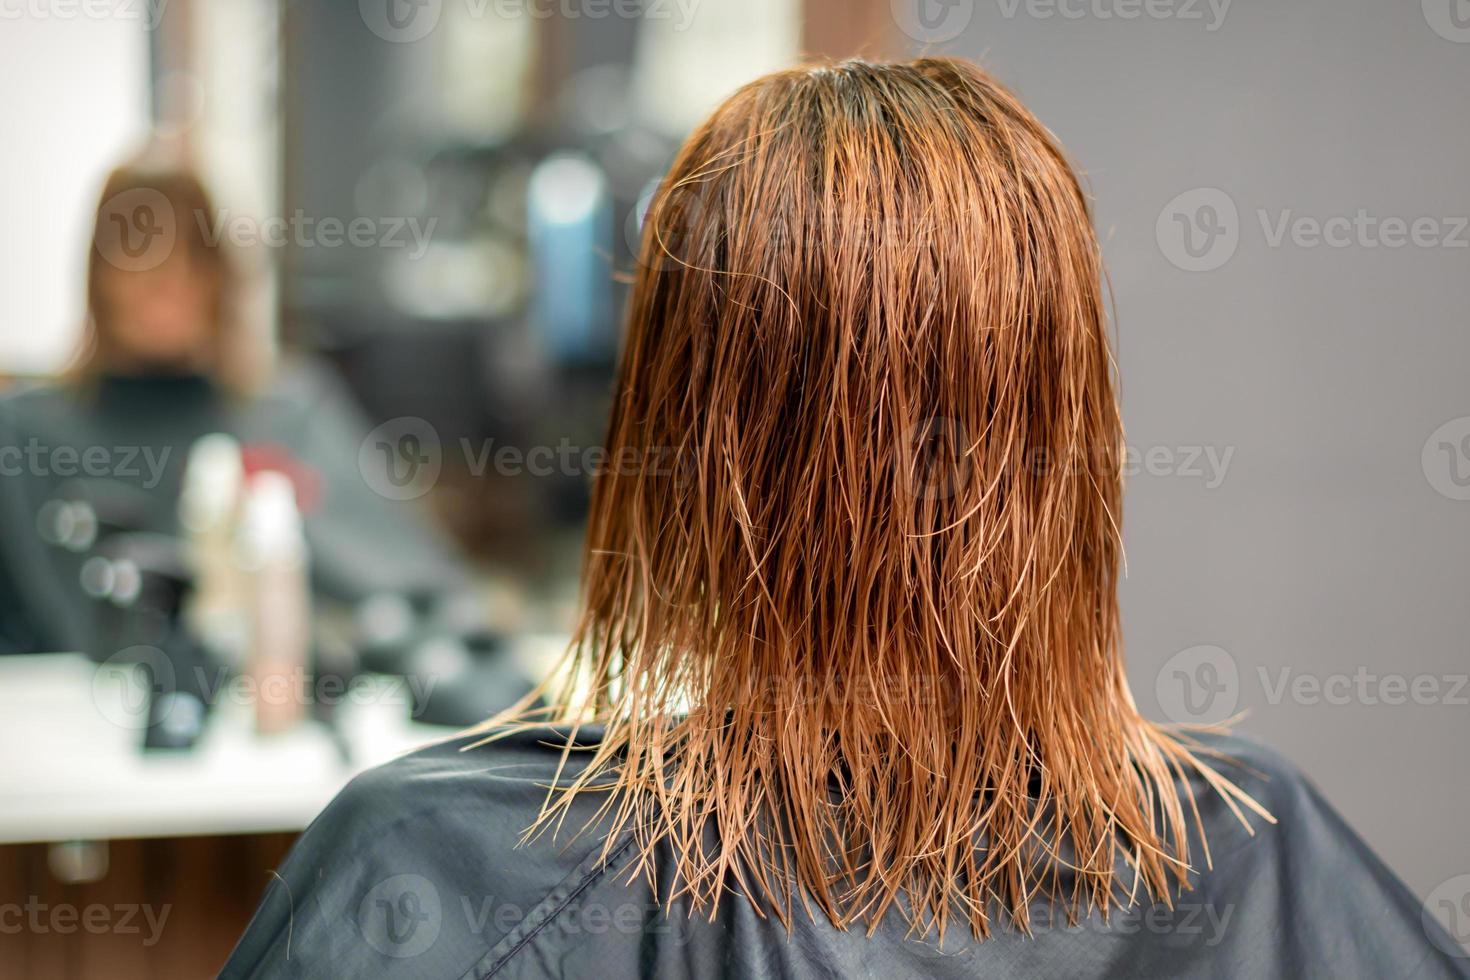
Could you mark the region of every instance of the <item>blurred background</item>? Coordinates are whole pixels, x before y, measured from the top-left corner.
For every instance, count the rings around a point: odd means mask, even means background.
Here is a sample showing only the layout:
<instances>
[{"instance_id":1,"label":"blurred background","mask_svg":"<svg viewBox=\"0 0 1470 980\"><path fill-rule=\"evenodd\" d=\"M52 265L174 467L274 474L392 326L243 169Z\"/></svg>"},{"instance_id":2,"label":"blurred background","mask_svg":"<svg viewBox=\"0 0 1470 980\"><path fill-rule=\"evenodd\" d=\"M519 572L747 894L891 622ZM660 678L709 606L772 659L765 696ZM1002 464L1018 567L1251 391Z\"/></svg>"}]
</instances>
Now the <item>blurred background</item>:
<instances>
[{"instance_id":1,"label":"blurred background","mask_svg":"<svg viewBox=\"0 0 1470 980\"><path fill-rule=\"evenodd\" d=\"M0 799L0 960L8 977L211 976L223 961L291 840L353 773L506 707L546 673L572 627L581 529L608 401L625 291L648 198L684 135L741 82L810 57L965 55L995 72L1055 131L1086 179L1111 278L1129 455L1124 615L1133 687L1145 712L1167 722L1239 721L1299 764L1460 941L1470 943L1470 602L1465 602L1470 541L1470 131L1461 105L1470 77L1470 11L1461 0L1234 5L1225 0L199 0L0 0L4 215L0 244Z\"/></svg>"}]
</instances>

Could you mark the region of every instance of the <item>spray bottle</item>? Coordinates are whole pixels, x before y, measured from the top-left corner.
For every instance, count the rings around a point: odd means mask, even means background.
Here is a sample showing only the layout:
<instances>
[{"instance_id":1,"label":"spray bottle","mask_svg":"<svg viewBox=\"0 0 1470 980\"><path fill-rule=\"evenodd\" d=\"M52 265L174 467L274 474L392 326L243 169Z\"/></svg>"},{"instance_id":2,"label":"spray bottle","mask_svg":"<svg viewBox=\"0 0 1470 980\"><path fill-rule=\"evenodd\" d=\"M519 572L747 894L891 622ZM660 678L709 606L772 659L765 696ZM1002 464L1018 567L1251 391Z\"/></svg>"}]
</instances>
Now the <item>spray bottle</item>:
<instances>
[{"instance_id":1,"label":"spray bottle","mask_svg":"<svg viewBox=\"0 0 1470 980\"><path fill-rule=\"evenodd\" d=\"M255 693L256 728L262 734L284 731L303 719L307 708L305 680L312 635L311 605L306 542L293 484L285 474L267 471L255 475L246 488L237 552L247 583L249 638L245 669Z\"/></svg>"}]
</instances>

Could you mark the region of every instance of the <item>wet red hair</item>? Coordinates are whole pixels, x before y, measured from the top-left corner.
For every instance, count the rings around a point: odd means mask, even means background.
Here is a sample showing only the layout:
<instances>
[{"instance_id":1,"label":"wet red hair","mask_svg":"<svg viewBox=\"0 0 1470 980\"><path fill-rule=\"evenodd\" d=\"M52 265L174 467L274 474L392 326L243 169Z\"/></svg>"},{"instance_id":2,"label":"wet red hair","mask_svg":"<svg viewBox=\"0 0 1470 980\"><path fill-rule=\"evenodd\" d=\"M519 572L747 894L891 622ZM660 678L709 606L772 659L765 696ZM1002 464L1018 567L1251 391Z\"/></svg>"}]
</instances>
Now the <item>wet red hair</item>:
<instances>
[{"instance_id":1,"label":"wet red hair","mask_svg":"<svg viewBox=\"0 0 1470 980\"><path fill-rule=\"evenodd\" d=\"M584 564L585 609L571 653L574 679L558 708L606 726L589 768L550 795L537 827L548 826L576 794L605 791L613 826L636 834L647 871L658 845L675 849L681 887L699 907L733 887L782 917L809 902L840 926L875 923L896 903L917 928L939 927L957 913L984 936L999 912L1024 929L1038 895L1083 915L1143 889L1161 899L1187 880L1191 806L1183 777L1192 768L1231 803L1264 811L1193 752L1189 740L1141 717L1128 690L1120 648L1118 597L1123 436L1105 322L1099 253L1083 191L1050 133L1006 90L971 63L932 57L898 65L851 62L779 72L738 90L687 141L647 213L608 436L609 466L596 483ZM719 846L701 842L713 819Z\"/></svg>"}]
</instances>

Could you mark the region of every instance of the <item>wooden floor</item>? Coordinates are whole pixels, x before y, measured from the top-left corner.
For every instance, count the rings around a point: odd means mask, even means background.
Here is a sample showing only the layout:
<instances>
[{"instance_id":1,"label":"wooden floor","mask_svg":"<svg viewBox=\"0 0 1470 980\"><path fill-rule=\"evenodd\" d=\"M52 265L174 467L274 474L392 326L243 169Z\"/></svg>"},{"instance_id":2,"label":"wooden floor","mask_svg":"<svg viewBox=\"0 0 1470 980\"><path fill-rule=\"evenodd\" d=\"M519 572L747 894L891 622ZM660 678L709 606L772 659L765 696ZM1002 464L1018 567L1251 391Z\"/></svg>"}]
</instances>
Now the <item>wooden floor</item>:
<instances>
[{"instance_id":1,"label":"wooden floor","mask_svg":"<svg viewBox=\"0 0 1470 980\"><path fill-rule=\"evenodd\" d=\"M270 872L280 864L296 835L273 835L113 841L108 844L108 872L98 881L82 884L59 883L48 866L48 845L38 844L0 846L0 977L44 980L159 978L214 978L247 923L270 880Z\"/></svg>"}]
</instances>

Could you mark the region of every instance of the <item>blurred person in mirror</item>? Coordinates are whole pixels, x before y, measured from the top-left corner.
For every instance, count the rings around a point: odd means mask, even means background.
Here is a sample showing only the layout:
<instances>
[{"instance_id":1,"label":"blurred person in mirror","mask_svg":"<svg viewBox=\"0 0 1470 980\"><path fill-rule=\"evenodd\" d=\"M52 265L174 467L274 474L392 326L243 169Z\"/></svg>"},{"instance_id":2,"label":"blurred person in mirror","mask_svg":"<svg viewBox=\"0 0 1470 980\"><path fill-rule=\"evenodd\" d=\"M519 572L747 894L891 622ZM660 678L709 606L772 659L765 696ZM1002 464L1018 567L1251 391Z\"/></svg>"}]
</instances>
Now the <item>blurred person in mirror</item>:
<instances>
[{"instance_id":1,"label":"blurred person in mirror","mask_svg":"<svg viewBox=\"0 0 1470 980\"><path fill-rule=\"evenodd\" d=\"M440 594L464 588L467 577L456 554L409 502L394 501L375 493L358 470L358 451L369 428L345 387L330 370L299 354L272 364L264 325L251 322L242 256L231 252L221 217L200 179L172 146L155 145L109 174L99 198L88 255L85 323L79 352L65 375L56 381L19 386L0 399L0 445L8 446L6 478L0 481L0 650L15 652L78 650L107 655L108 638L97 635L80 570L102 536L116 532L177 533L180 496L191 449L204 436L222 432L239 441L245 471L278 470L291 476L306 514L315 589L346 602L381 593Z\"/></svg>"},{"instance_id":2,"label":"blurred person in mirror","mask_svg":"<svg viewBox=\"0 0 1470 980\"><path fill-rule=\"evenodd\" d=\"M1084 192L1053 137L1011 93L967 61L930 58L892 65L855 61L783 71L742 87L688 138L648 213L585 550L582 618L546 713L517 711L356 778L300 838L226 967L224 977L1242 977L1470 977L1455 943L1300 773L1275 753L1218 729L1184 730L1152 723L1135 708L1123 667L1117 592L1124 443L1104 313L1099 252Z\"/></svg>"},{"instance_id":3,"label":"blurred person in mirror","mask_svg":"<svg viewBox=\"0 0 1470 980\"><path fill-rule=\"evenodd\" d=\"M197 175L181 166L145 159L113 170L101 193L88 260L87 318L82 349L73 368L74 378L92 380L108 376L147 377L213 377L244 391L252 387L239 310L235 307L240 287L238 263L219 242L218 214Z\"/></svg>"}]
</instances>

